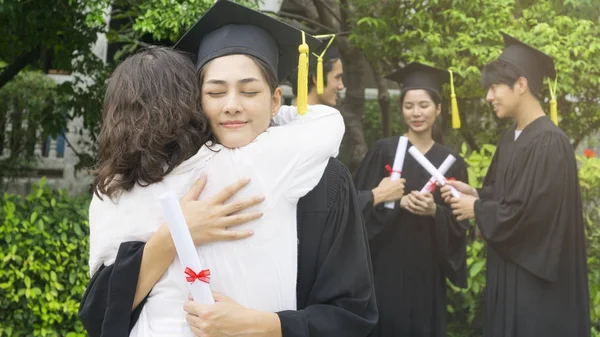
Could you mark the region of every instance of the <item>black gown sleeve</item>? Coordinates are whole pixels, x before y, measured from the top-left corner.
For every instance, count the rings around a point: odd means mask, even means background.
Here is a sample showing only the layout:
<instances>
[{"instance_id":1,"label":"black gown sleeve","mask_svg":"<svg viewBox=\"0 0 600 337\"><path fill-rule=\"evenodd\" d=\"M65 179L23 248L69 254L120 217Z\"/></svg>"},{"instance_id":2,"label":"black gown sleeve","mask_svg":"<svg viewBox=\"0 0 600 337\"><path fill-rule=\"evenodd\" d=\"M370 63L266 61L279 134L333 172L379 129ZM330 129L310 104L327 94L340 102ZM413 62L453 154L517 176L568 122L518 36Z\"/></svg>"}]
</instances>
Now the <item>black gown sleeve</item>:
<instances>
[{"instance_id":1,"label":"black gown sleeve","mask_svg":"<svg viewBox=\"0 0 600 337\"><path fill-rule=\"evenodd\" d=\"M133 304L145 243L135 241L133 242L125 242L121 244L114 264L107 266L102 265L90 280L83 297L79 310L79 316L87 332L90 337L127 337L138 319L146 300L145 298L132 312Z\"/></svg>"},{"instance_id":2,"label":"black gown sleeve","mask_svg":"<svg viewBox=\"0 0 600 337\"><path fill-rule=\"evenodd\" d=\"M377 235L383 232L385 224L393 212L385 208L383 203L373 207L373 194L371 190L379 185L382 179L390 175L385 169L385 165L392 164L387 162L386 155L388 149L385 143L378 141L369 151L363 159L358 169L355 174L354 180L358 191L359 205L363 215L369 238L371 240L375 239Z\"/></svg>"},{"instance_id":3,"label":"black gown sleeve","mask_svg":"<svg viewBox=\"0 0 600 337\"><path fill-rule=\"evenodd\" d=\"M485 177L481 188L477 189L479 196L479 198L483 200L487 199L491 199L494 192L494 187L496 175L497 163L497 159L500 151L499 150L501 145L499 144L497 147ZM462 180L461 181L468 183L468 181Z\"/></svg>"},{"instance_id":4,"label":"black gown sleeve","mask_svg":"<svg viewBox=\"0 0 600 337\"><path fill-rule=\"evenodd\" d=\"M299 310L278 312L281 323L283 337L366 337L374 327L378 319L368 242L356 193L349 172L345 168L328 182L328 198L329 210L326 221L322 224L312 223L302 223L304 235L300 238L298 287L299 291ZM316 263L314 276L309 276L310 272L303 272L307 262L307 252L314 252ZM331 180L338 178L338 182L332 184ZM334 188L339 191L333 193Z\"/></svg>"},{"instance_id":5,"label":"black gown sleeve","mask_svg":"<svg viewBox=\"0 0 600 337\"><path fill-rule=\"evenodd\" d=\"M476 221L488 245L505 258L519 265L540 278L554 282L557 278L560 251L566 227L570 225L568 216L569 212L576 211L563 196L566 195L573 176L577 177L576 167L571 164L575 162L572 146L566 136L558 132L544 132L534 138L529 147L516 154L506 175L505 181L499 182L505 186L503 198L499 200L477 200L474 206Z\"/></svg>"},{"instance_id":6,"label":"black gown sleeve","mask_svg":"<svg viewBox=\"0 0 600 337\"><path fill-rule=\"evenodd\" d=\"M468 220L462 221L457 221L450 206L443 202L440 195L436 201L437 207L435 216L434 227L436 246L441 267L447 278L454 284L459 287L466 288L467 282L466 249L467 239L466 235L469 225ZM448 176L460 181L468 181L468 175L465 162L459 157L456 162L448 173Z\"/></svg>"}]
</instances>

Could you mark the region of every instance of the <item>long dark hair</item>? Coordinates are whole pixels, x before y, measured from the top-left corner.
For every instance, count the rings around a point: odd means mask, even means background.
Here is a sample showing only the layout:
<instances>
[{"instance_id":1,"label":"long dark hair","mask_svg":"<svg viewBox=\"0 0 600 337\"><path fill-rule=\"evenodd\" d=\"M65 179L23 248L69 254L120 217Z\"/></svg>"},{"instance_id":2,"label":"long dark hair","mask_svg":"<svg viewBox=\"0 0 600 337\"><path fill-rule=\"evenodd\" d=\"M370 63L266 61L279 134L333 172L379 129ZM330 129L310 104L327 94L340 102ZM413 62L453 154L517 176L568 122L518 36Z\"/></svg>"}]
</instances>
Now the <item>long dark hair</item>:
<instances>
[{"instance_id":1,"label":"long dark hair","mask_svg":"<svg viewBox=\"0 0 600 337\"><path fill-rule=\"evenodd\" d=\"M187 57L173 50L155 47L141 51L123 61L115 70L109 79L104 101L102 129L99 137L100 141L95 193L101 198L100 193L113 198L123 191L129 191L137 184L144 186L159 182L176 167L184 161L197 153L200 147L214 138L208 128L208 121L200 107L200 94L194 65Z\"/></svg>"},{"instance_id":2,"label":"long dark hair","mask_svg":"<svg viewBox=\"0 0 600 337\"><path fill-rule=\"evenodd\" d=\"M437 118L432 127L432 139L438 143L443 144L443 132ZM436 92L427 89L423 89L428 95L433 102L436 108L442 103L442 99L440 95ZM400 98L401 109L403 108L403 104L406 93L411 90L402 91Z\"/></svg>"}]
</instances>

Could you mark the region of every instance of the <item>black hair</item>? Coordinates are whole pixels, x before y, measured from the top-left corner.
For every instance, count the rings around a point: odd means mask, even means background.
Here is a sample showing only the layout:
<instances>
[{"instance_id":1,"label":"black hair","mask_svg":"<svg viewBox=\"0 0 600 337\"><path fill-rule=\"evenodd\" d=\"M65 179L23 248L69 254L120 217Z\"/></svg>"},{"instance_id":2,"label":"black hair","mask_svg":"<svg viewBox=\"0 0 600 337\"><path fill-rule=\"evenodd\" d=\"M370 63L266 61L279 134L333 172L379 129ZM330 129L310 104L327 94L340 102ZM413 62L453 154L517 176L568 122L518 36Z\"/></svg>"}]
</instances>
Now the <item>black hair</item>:
<instances>
[{"instance_id":1,"label":"black hair","mask_svg":"<svg viewBox=\"0 0 600 337\"><path fill-rule=\"evenodd\" d=\"M514 85L520 77L527 78L530 91L535 98L539 100L539 94L541 83L536 83L525 75L513 65L503 60L495 60L485 66L482 72L481 79L482 86L487 89L488 88L495 84L504 84L508 86L512 89Z\"/></svg>"}]
</instances>

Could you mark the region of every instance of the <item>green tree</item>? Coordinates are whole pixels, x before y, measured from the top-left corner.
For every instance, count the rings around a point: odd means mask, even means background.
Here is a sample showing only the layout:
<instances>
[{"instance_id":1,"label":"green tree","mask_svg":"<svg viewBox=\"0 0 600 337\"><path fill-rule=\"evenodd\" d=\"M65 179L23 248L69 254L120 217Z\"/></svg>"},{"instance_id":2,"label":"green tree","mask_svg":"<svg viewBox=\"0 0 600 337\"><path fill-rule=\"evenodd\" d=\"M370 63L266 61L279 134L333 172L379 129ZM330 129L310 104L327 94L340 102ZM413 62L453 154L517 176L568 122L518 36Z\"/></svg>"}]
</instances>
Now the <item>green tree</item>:
<instances>
[{"instance_id":1,"label":"green tree","mask_svg":"<svg viewBox=\"0 0 600 337\"><path fill-rule=\"evenodd\" d=\"M501 30L524 40L554 57L559 76L558 98L559 106L559 123L576 145L600 124L598 99L599 89L597 75L600 71L600 28L590 20L577 16L583 8L593 6L582 1L564 4L549 0L534 1L494 0L452 1L448 0L381 2L381 7L372 14L358 18L352 39L365 53L375 68L389 71L401 64L418 61L453 70L457 75L455 82L463 126L459 133L453 132L455 146L464 140L477 151L482 143L495 142L506 123L497 120L483 99L486 95L480 84L480 69L488 62L498 56L503 47ZM359 13L367 13L372 4L367 0L355 0ZM446 112L443 117L443 125L449 130L449 116ZM550 98L546 87L541 94ZM547 99L543 104L548 111ZM382 108L384 122L386 111ZM577 74L588 74L592 76L581 76Z\"/></svg>"}]
</instances>

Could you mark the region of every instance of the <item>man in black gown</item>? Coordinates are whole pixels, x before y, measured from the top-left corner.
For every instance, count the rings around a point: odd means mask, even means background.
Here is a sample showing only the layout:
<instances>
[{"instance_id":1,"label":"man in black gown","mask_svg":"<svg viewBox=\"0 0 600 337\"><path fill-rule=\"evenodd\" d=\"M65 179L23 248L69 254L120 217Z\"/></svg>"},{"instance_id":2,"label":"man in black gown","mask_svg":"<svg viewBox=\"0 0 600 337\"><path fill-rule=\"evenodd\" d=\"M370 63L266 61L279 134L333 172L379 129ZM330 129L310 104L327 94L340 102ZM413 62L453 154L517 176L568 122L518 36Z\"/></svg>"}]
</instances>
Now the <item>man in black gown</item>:
<instances>
[{"instance_id":1,"label":"man in black gown","mask_svg":"<svg viewBox=\"0 0 600 337\"><path fill-rule=\"evenodd\" d=\"M528 337L533 336L556 337L590 337L590 316L584 228L581 197L574 151L566 134L546 116L541 106L539 93L545 77L555 78L554 62L552 58L514 38L503 33L506 47L499 58L486 66L482 74L482 82L488 90L487 98L500 118L511 118L516 123L503 136L498 146L482 188L476 190L463 183L451 183L463 193L460 199L450 198L447 187L443 189L446 200L450 201L458 220L474 218L487 244L487 282L485 298L485 337Z\"/></svg>"}]
</instances>

